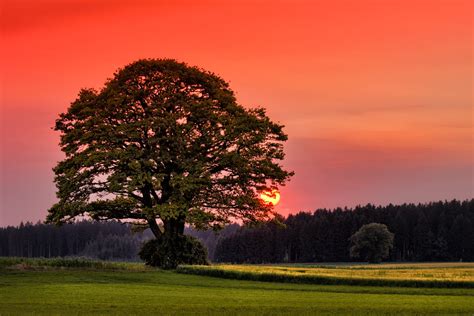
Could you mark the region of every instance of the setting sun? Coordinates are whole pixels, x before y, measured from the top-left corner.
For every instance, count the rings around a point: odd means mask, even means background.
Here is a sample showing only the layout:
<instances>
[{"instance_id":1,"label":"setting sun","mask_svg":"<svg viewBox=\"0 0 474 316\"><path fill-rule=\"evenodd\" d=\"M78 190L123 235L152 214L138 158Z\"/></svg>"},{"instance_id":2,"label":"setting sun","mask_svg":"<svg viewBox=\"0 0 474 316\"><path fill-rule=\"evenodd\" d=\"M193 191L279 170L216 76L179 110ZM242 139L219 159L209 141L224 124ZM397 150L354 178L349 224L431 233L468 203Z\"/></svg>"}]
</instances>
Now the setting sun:
<instances>
[{"instance_id":1,"label":"setting sun","mask_svg":"<svg viewBox=\"0 0 474 316\"><path fill-rule=\"evenodd\" d=\"M260 198L267 204L271 204L274 206L278 204L280 200L280 194L278 190L273 190L271 191L266 191L260 194Z\"/></svg>"}]
</instances>

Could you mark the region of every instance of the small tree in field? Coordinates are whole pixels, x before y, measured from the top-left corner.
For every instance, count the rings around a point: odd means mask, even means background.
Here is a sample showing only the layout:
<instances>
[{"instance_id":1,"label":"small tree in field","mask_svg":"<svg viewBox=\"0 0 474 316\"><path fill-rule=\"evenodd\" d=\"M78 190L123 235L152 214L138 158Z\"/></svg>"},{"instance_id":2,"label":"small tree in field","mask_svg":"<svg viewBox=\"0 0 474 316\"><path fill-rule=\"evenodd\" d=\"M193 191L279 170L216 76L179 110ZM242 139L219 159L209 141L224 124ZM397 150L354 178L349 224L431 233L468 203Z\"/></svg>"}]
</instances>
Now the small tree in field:
<instances>
[{"instance_id":1,"label":"small tree in field","mask_svg":"<svg viewBox=\"0 0 474 316\"><path fill-rule=\"evenodd\" d=\"M284 170L278 162L284 159L283 144L287 139L283 126L270 121L263 108L247 109L238 104L232 91L224 80L212 73L171 60L139 60L116 72L101 90L83 89L67 111L57 119L55 129L61 133L60 147L66 156L54 169L59 202L50 208L47 221L57 223L72 221L76 216L87 215L97 220L120 219L132 220L149 227L160 244L168 245L160 249L192 248L195 242L183 239L183 231L186 223L200 229L220 227L234 219L257 221L271 217L273 207L259 200L259 192L274 189L286 182L293 173ZM173 267L180 263L178 258L187 257L176 253L152 262L167 262L167 267Z\"/></svg>"},{"instance_id":2,"label":"small tree in field","mask_svg":"<svg viewBox=\"0 0 474 316\"><path fill-rule=\"evenodd\" d=\"M350 240L352 244L350 251L351 258L362 258L371 263L379 263L383 259L388 257L393 245L394 234L389 231L386 225L377 223L371 223L361 227L358 231L351 236Z\"/></svg>"}]
</instances>

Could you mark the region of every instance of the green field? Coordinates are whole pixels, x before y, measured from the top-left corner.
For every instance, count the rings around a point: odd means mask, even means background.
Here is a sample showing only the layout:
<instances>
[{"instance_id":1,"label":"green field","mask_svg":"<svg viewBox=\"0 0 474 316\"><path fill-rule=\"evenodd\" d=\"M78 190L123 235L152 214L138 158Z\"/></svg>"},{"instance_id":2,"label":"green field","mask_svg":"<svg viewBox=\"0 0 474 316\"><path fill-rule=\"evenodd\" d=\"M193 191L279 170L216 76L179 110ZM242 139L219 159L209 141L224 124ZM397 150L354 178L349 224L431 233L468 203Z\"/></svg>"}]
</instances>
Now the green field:
<instances>
[{"instance_id":1,"label":"green field","mask_svg":"<svg viewBox=\"0 0 474 316\"><path fill-rule=\"evenodd\" d=\"M472 315L474 311L474 289L464 288L417 288L370 286L324 285L283 283L224 279L206 276L181 274L174 272L146 268L141 264L122 264L78 261L72 263L67 260L45 260L41 261L0 259L0 315L39 314L50 315L59 314L76 315L103 314L128 315L133 314L154 315L180 314L201 315L213 314L222 315L248 314L253 315L271 315L286 314L305 315L341 313L350 314L459 314Z\"/></svg>"}]
</instances>

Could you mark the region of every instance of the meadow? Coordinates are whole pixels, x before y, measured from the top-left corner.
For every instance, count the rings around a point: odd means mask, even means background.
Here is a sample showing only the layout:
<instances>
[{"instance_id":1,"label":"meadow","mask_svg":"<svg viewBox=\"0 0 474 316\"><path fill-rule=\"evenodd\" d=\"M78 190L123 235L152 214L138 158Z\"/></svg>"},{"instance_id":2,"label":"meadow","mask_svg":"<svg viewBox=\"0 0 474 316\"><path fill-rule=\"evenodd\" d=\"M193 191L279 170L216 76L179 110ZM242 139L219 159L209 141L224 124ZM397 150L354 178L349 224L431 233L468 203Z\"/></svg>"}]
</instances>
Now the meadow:
<instances>
[{"instance_id":1,"label":"meadow","mask_svg":"<svg viewBox=\"0 0 474 316\"><path fill-rule=\"evenodd\" d=\"M474 311L474 289L468 288L404 287L304 284L225 279L202 275L193 275L155 269L147 267L140 263L116 263L74 259L8 259L0 259L0 315L19 315L26 314L45 315L66 314L70 315L109 314L120 315L147 314L168 315L173 314L196 315L267 315L362 314L366 315L397 314L409 315L422 314L459 314L472 315ZM286 266L282 269L301 269L303 266ZM455 265L451 267L444 266L439 269L456 269L460 267ZM344 271L343 267L329 267L328 269ZM364 267L356 266L353 270L364 271ZM315 267L307 266L303 269L311 269ZM257 269L267 267L252 266ZM472 265L465 265L470 269ZM418 270L423 267L414 267Z\"/></svg>"}]
</instances>

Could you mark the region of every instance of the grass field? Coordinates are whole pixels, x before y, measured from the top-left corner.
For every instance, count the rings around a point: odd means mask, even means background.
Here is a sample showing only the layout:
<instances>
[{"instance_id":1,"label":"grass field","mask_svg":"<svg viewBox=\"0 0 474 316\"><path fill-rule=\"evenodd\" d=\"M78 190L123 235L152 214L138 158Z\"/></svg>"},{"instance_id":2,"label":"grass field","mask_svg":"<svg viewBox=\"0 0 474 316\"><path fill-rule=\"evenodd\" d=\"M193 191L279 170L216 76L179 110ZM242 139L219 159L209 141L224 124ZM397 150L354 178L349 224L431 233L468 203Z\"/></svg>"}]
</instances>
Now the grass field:
<instances>
[{"instance_id":1,"label":"grass field","mask_svg":"<svg viewBox=\"0 0 474 316\"><path fill-rule=\"evenodd\" d=\"M185 273L246 280L267 281L301 283L326 284L365 285L392 286L425 287L455 287L474 288L474 263L418 263L414 264L389 264L367 265L327 265L323 266L307 265L289 265L285 266L277 265L225 265L203 266L182 266L178 271Z\"/></svg>"},{"instance_id":2,"label":"grass field","mask_svg":"<svg viewBox=\"0 0 474 316\"><path fill-rule=\"evenodd\" d=\"M177 314L200 315L236 315L240 314L265 315L291 314L298 315L331 314L371 314L375 315L390 314L456 314L472 315L474 311L474 289L462 288L418 288L277 283L224 279L205 276L181 274L170 271L164 271L147 268L140 264L85 262L78 260L74 263L63 260L20 260L0 259L0 315L42 314L47 315L64 314L68 315L111 314L117 315L148 314L162 315Z\"/></svg>"}]
</instances>

